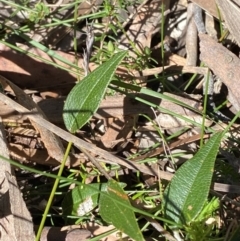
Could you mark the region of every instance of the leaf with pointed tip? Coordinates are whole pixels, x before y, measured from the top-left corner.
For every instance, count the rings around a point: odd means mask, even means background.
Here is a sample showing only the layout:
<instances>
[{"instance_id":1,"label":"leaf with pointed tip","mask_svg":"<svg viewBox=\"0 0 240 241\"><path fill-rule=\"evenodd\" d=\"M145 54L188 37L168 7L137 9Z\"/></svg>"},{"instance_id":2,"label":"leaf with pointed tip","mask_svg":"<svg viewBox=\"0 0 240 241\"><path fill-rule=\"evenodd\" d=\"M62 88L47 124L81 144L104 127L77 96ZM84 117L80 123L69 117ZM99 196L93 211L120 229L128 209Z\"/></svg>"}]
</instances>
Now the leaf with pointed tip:
<instances>
[{"instance_id":1,"label":"leaf with pointed tip","mask_svg":"<svg viewBox=\"0 0 240 241\"><path fill-rule=\"evenodd\" d=\"M73 133L87 123L87 122L92 116L96 111L113 76L117 67L127 53L125 50L116 54L110 59L106 62L100 66L88 75L75 86L71 91L67 97L66 101L64 105L63 117L65 125L68 130Z\"/></svg>"},{"instance_id":2,"label":"leaf with pointed tip","mask_svg":"<svg viewBox=\"0 0 240 241\"><path fill-rule=\"evenodd\" d=\"M207 199L209 193L214 167L215 160L217 155L222 136L221 131L210 138L209 140L199 151L193 158L186 162L180 167L167 187L164 192L163 207L166 217L172 220L178 224L183 225L188 223L194 220L201 211Z\"/></svg>"},{"instance_id":3,"label":"leaf with pointed tip","mask_svg":"<svg viewBox=\"0 0 240 241\"><path fill-rule=\"evenodd\" d=\"M107 222L113 224L117 229L126 234L133 239L138 241L142 241L144 240L140 229L137 222L133 210L130 208L132 207L128 197L121 186L115 180L110 180L107 186L106 193L100 194L100 214L103 219Z\"/></svg>"}]
</instances>

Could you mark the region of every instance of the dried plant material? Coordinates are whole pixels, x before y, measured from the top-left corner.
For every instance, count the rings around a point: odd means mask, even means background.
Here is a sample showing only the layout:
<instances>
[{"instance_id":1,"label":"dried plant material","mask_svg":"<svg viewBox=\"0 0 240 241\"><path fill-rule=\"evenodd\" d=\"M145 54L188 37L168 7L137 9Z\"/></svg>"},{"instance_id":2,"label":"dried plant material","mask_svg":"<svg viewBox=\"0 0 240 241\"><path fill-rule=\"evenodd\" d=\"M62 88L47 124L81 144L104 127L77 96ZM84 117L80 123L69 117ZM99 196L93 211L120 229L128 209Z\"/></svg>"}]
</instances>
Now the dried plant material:
<instances>
[{"instance_id":1,"label":"dried plant material","mask_svg":"<svg viewBox=\"0 0 240 241\"><path fill-rule=\"evenodd\" d=\"M167 148L170 150L171 149L182 146L183 145L194 142L201 139L201 134L196 134L198 135L194 135L194 136L179 140L176 141L169 144ZM138 160L142 160L151 157L159 155L164 152L165 148L163 147L159 147L145 154L138 157L132 159L132 160L136 161ZM206 139L210 137L210 136L211 135L207 134L202 138Z\"/></svg>"},{"instance_id":2,"label":"dried plant material","mask_svg":"<svg viewBox=\"0 0 240 241\"><path fill-rule=\"evenodd\" d=\"M47 37L44 37L44 39L47 39L46 44L53 47L57 45L61 40L63 40L61 44L61 49L66 49L66 45L69 45L68 41L66 41L70 39L65 40L64 39L65 36L74 30L70 27L65 26L61 24L56 27L56 26L48 31L49 32ZM93 11L94 8L98 8L102 4L103 0L95 0L91 1L83 1L79 3L77 13L78 17L83 16L89 14ZM74 8L71 8L63 14L64 13L59 14L58 19L62 18L62 20L67 19L74 17ZM72 1L67 0L64 1L64 5ZM63 19L62 15L63 16L65 17ZM72 37L70 38L72 41ZM70 48L70 46L67 47Z\"/></svg>"},{"instance_id":3,"label":"dried plant material","mask_svg":"<svg viewBox=\"0 0 240 241\"><path fill-rule=\"evenodd\" d=\"M49 157L49 155L47 151L45 150L34 149L25 147L23 145L19 144L10 143L9 146L10 158L21 163L28 164L33 164L37 163L43 165L53 166L57 166L59 165L59 161L58 161L54 158ZM78 159L75 158L71 156L71 164L75 163L77 160L78 164L82 162L82 160Z\"/></svg>"},{"instance_id":4,"label":"dried plant material","mask_svg":"<svg viewBox=\"0 0 240 241\"><path fill-rule=\"evenodd\" d=\"M119 44L119 48L128 49L130 49L131 43L130 45L131 40L135 45L138 51L142 53L143 52L145 47L150 47L151 42L153 34L159 31L160 27L160 23L162 18L161 14L162 0L153 0L147 4L142 7L137 14L131 25L126 33L126 36L123 36L121 40L120 38ZM164 1L165 8L168 9L169 5L169 1ZM131 51L129 51L132 57L136 57L136 54Z\"/></svg>"},{"instance_id":5,"label":"dried plant material","mask_svg":"<svg viewBox=\"0 0 240 241\"><path fill-rule=\"evenodd\" d=\"M148 166L143 165L145 164L140 164L115 156L110 153L103 150L89 143L88 143L65 131L42 118L33 116L30 111L25 108L1 93L0 94L0 101L1 101L9 105L13 108L20 112L25 112L26 115L42 126L48 129L59 136L68 141L73 142L76 147L80 147L90 151L92 153L101 157L99 161L103 161L108 163L121 165L125 167L130 169L139 170L140 172L156 176L160 176L163 179L170 180L173 176L172 174L159 170L156 165ZM218 191L240 193L239 186L218 183L214 183L214 190ZM106 158L104 159L101 158Z\"/></svg>"},{"instance_id":6,"label":"dried plant material","mask_svg":"<svg viewBox=\"0 0 240 241\"><path fill-rule=\"evenodd\" d=\"M100 235L104 233L114 229L115 227L112 225L105 226L98 224L95 222L89 222L87 225L83 224L83 227L87 228L94 236ZM117 232L112 233L106 237L105 236L104 241L112 241L129 240L128 236L122 232L121 235L119 231L115 231Z\"/></svg>"},{"instance_id":7,"label":"dried plant material","mask_svg":"<svg viewBox=\"0 0 240 241\"><path fill-rule=\"evenodd\" d=\"M81 149L89 150L92 153L106 159L109 163L117 164L122 165L131 169L137 169L142 172L145 172L151 174L158 175L156 171L153 169L137 163L134 164L127 160L115 156L108 152L103 150L104 149L99 148L92 144L86 142L67 132L40 117L33 115L31 111L17 103L16 102L0 92L0 101L1 101L18 111L25 114L28 118L36 122L50 131L67 141L70 142L74 143L75 146L80 148ZM165 174L163 171L163 175Z\"/></svg>"},{"instance_id":8,"label":"dried plant material","mask_svg":"<svg viewBox=\"0 0 240 241\"><path fill-rule=\"evenodd\" d=\"M34 126L36 130L40 133L41 139L45 146L50 156L55 159L56 159L60 164L63 159L64 153L64 148L61 141L58 136L57 136L53 134L49 131L36 123L34 121L30 120L32 125ZM2 85L4 87L8 85L11 87L17 98L18 102L29 110L33 111L34 115L47 119L44 113L32 99L27 95L19 88L10 81L1 76L0 77L0 81Z\"/></svg>"},{"instance_id":9,"label":"dried plant material","mask_svg":"<svg viewBox=\"0 0 240 241\"><path fill-rule=\"evenodd\" d=\"M162 100L160 107L171 111L186 118L199 124L201 124L203 120L203 119L202 115L179 105L171 102L170 101ZM157 117L156 121L160 124L162 128L169 129L178 127L191 126L192 124L180 118L163 113L160 113ZM199 101L196 100L185 94L184 96L169 94L171 93L165 93L165 96L166 95L177 100L190 106L194 108L195 108L197 112L200 105ZM205 123L206 126L210 126L213 122L207 119L206 118Z\"/></svg>"},{"instance_id":10,"label":"dried plant material","mask_svg":"<svg viewBox=\"0 0 240 241\"><path fill-rule=\"evenodd\" d=\"M144 104L129 97L125 96L107 96L102 102L95 116L96 118L105 119L105 118L118 117L131 115L132 116L144 113L152 115L152 111L150 107ZM57 99L47 99L40 102L38 104L43 111L47 117L51 122L59 124L63 123L62 117L62 113L63 105L65 98L59 98ZM152 98L145 96L142 97L148 101L151 101L155 104L168 109L172 111L178 111L175 113L182 114L186 114L185 110L181 107L169 101L165 100L161 100L156 98ZM16 113L13 108L4 104L0 102L0 114L3 118L21 121L26 119L26 116L23 116ZM190 97L186 98L172 94L167 94L174 98L179 100L186 104L194 106L199 106L199 102L195 100ZM206 68L203 68L205 73ZM137 96L141 97L141 95Z\"/></svg>"},{"instance_id":11,"label":"dried plant material","mask_svg":"<svg viewBox=\"0 0 240 241\"><path fill-rule=\"evenodd\" d=\"M194 66L196 66L197 60L197 38L198 34L197 33L197 29L194 20L194 5L193 3L189 3L188 5L187 12L187 24L186 41L186 45L187 61L187 65Z\"/></svg>"},{"instance_id":12,"label":"dried plant material","mask_svg":"<svg viewBox=\"0 0 240 241\"><path fill-rule=\"evenodd\" d=\"M240 94L239 87L240 65L240 59L235 55L227 49L207 35L203 34L199 34L200 40L200 47L201 55L200 57L203 62L208 65L208 66L222 81L227 87L229 92L229 97L228 95L229 100L236 110L239 111L240 109Z\"/></svg>"},{"instance_id":13,"label":"dried plant material","mask_svg":"<svg viewBox=\"0 0 240 241\"><path fill-rule=\"evenodd\" d=\"M101 142L104 147L108 149L110 149L114 148L115 145L120 143L120 142L126 145L128 141L127 140L131 137L133 130L134 124L134 120L133 116L126 116L124 117L120 117L116 119L113 119L111 123L108 123L107 129L105 133L101 138Z\"/></svg>"},{"instance_id":14,"label":"dried plant material","mask_svg":"<svg viewBox=\"0 0 240 241\"><path fill-rule=\"evenodd\" d=\"M143 132L136 132L135 137L137 137L138 138L136 142L135 143L136 149L139 151L143 150L143 151L152 146L156 144L157 143L161 143L162 140L158 133L155 131L147 131Z\"/></svg>"},{"instance_id":15,"label":"dried plant material","mask_svg":"<svg viewBox=\"0 0 240 241\"><path fill-rule=\"evenodd\" d=\"M46 91L57 91L64 95L68 94L71 89L75 84L77 75L76 69L55 59L54 58L54 63L53 58L46 53L38 49L34 48L29 49L29 47L21 44L21 49L25 50L29 53L39 57L45 60L46 62L59 64L62 67L57 68L50 64L46 63L39 59L27 56L20 53L11 49L0 43L0 69L1 73L5 78L13 80L14 84L18 86L23 89L27 87L28 89ZM69 61L74 64L75 58L74 54L61 52L62 51L54 51L64 59ZM90 64L89 68L92 70L97 66L94 64ZM78 64L79 67L82 68L82 59L79 59ZM67 69L68 71L63 70Z\"/></svg>"},{"instance_id":16,"label":"dried plant material","mask_svg":"<svg viewBox=\"0 0 240 241\"><path fill-rule=\"evenodd\" d=\"M0 172L0 181L1 185L0 190L0 214L0 228L1 240L8 241L15 241L22 240L31 241L35 239L33 230L33 226L32 219L24 201L21 193L18 187L17 182L10 165L6 160L0 160L1 165ZM6 139L4 132L4 126L0 117L0 143L1 155L6 158L9 158Z\"/></svg>"},{"instance_id":17,"label":"dried plant material","mask_svg":"<svg viewBox=\"0 0 240 241\"><path fill-rule=\"evenodd\" d=\"M196 3L198 5L207 12L211 15L212 15L217 18L218 18L218 14L216 5L215 1L211 0L212 1L206 0L192 0L192 2Z\"/></svg>"},{"instance_id":18,"label":"dried plant material","mask_svg":"<svg viewBox=\"0 0 240 241\"><path fill-rule=\"evenodd\" d=\"M240 46L240 31L239 24L240 8L240 0L216 0L217 3L220 9L226 23L228 29L235 39L239 46Z\"/></svg>"},{"instance_id":19,"label":"dried plant material","mask_svg":"<svg viewBox=\"0 0 240 241\"><path fill-rule=\"evenodd\" d=\"M91 237L91 232L86 229L82 229L79 227L77 227L79 225L73 225L76 226L75 228L69 227L62 227L64 228L58 227L44 227L41 236L41 241L57 241L55 240L62 241L71 241L86 240Z\"/></svg>"},{"instance_id":20,"label":"dried plant material","mask_svg":"<svg viewBox=\"0 0 240 241\"><path fill-rule=\"evenodd\" d=\"M134 71L133 74L135 76L141 78L139 77L149 76L162 73L164 71L172 73L191 73L195 74L195 73L204 75L207 74L207 68L202 67L188 66L181 66L167 65L169 66L159 67L148 69L142 70L141 72L137 71Z\"/></svg>"}]
</instances>

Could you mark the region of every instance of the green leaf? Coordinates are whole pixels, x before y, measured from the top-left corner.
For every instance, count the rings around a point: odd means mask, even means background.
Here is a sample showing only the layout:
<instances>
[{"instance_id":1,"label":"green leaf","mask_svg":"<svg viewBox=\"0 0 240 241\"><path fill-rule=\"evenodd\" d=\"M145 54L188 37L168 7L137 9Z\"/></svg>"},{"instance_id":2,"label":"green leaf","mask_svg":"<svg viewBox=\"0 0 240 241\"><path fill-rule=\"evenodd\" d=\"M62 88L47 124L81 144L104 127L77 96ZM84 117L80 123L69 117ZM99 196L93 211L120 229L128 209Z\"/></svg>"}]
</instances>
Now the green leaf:
<instances>
[{"instance_id":1,"label":"green leaf","mask_svg":"<svg viewBox=\"0 0 240 241\"><path fill-rule=\"evenodd\" d=\"M63 117L65 125L68 130L73 133L87 123L87 122L96 111L103 97L108 85L112 79L116 69L121 61L127 53L125 50L116 54L109 60L100 66L88 75L73 88L69 94L66 100L64 107Z\"/></svg>"},{"instance_id":2,"label":"green leaf","mask_svg":"<svg viewBox=\"0 0 240 241\"><path fill-rule=\"evenodd\" d=\"M209 141L205 144L193 158L185 163L180 167L176 173L168 186L164 192L163 207L166 217L172 220L178 224L183 225L188 223L195 219L202 209L206 201L208 196L214 169L214 165L219 146L222 138L222 133L220 132L211 137Z\"/></svg>"},{"instance_id":3,"label":"green leaf","mask_svg":"<svg viewBox=\"0 0 240 241\"><path fill-rule=\"evenodd\" d=\"M83 184L76 187L66 194L62 202L63 217L64 216L72 215L75 216L83 216L91 211L98 205L100 192L108 190L107 189L107 183L95 183L91 184ZM120 184L123 188L127 185L124 183L120 183Z\"/></svg>"},{"instance_id":4,"label":"green leaf","mask_svg":"<svg viewBox=\"0 0 240 241\"><path fill-rule=\"evenodd\" d=\"M97 205L98 203L100 192L98 191L102 190L106 190L107 186L107 183L102 184L100 183L96 183L92 184L88 184L88 185L83 184L78 186L66 194L64 198L62 203L63 215L65 216L70 215L79 216L83 216L94 209Z\"/></svg>"},{"instance_id":5,"label":"green leaf","mask_svg":"<svg viewBox=\"0 0 240 241\"><path fill-rule=\"evenodd\" d=\"M132 207L130 202L122 187L114 180L109 180L107 188L106 193L100 195L100 214L103 219L107 222L113 224L117 229L126 234L133 239L139 241L144 241L141 231L138 226L133 210L130 208Z\"/></svg>"}]
</instances>

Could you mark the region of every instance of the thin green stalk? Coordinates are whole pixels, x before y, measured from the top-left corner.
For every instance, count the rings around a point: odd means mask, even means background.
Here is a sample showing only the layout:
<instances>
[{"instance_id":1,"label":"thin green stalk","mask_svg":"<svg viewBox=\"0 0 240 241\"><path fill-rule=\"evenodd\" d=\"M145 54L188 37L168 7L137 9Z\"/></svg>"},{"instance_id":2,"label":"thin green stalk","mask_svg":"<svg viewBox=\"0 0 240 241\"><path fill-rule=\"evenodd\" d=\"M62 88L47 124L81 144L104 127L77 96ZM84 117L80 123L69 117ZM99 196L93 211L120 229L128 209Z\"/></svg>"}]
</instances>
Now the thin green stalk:
<instances>
[{"instance_id":1,"label":"thin green stalk","mask_svg":"<svg viewBox=\"0 0 240 241\"><path fill-rule=\"evenodd\" d=\"M69 67L65 67L53 62L52 60L48 60L36 54L30 52L26 50L20 48L2 40L0 40L0 44L1 43L7 46L12 49L24 54L30 57L35 58L49 64L53 66L74 74L78 75L79 73L73 70L74 69L70 70ZM76 69L77 66L74 66L72 63L71 65ZM64 62L64 60L62 57L62 62ZM82 69L78 67L77 70L79 69L82 70Z\"/></svg>"},{"instance_id":2,"label":"thin green stalk","mask_svg":"<svg viewBox=\"0 0 240 241\"><path fill-rule=\"evenodd\" d=\"M118 230L116 228L115 229L114 227L113 229L103 233L93 238L91 238L84 241L98 241L102 239L107 237Z\"/></svg>"},{"instance_id":3,"label":"thin green stalk","mask_svg":"<svg viewBox=\"0 0 240 241\"><path fill-rule=\"evenodd\" d=\"M206 88L205 89L204 103L203 110L202 122L201 131L200 145L200 149L203 145L203 143L204 137L203 139L205 128L205 122L207 110L208 94L209 81L210 73L209 69L208 69L206 82L205 83Z\"/></svg>"},{"instance_id":4,"label":"thin green stalk","mask_svg":"<svg viewBox=\"0 0 240 241\"><path fill-rule=\"evenodd\" d=\"M7 0L0 0L0 2L2 2L8 5L10 5L10 6L20 10L24 10L33 12L37 13L38 12L34 9L27 7L26 7L23 5L18 4L14 2Z\"/></svg>"},{"instance_id":5,"label":"thin green stalk","mask_svg":"<svg viewBox=\"0 0 240 241\"><path fill-rule=\"evenodd\" d=\"M37 42L26 35L22 33L17 32L19 31L14 30L15 33L22 38L28 42L28 43L44 52L49 55L49 56L54 58L62 62L63 63L68 65L76 69L79 69L79 67L72 63L66 59L65 59L54 51L50 49L38 42Z\"/></svg>"},{"instance_id":6,"label":"thin green stalk","mask_svg":"<svg viewBox=\"0 0 240 241\"><path fill-rule=\"evenodd\" d=\"M23 169L31 172L41 174L44 176L54 178L60 180L64 180L69 182L69 180L68 178L57 175L52 174L40 171L21 164L17 162L0 155L1 160L7 161L8 162L12 165ZM153 217L154 216L147 212L140 209L134 208L136 207L131 207L132 210L137 213L142 214L149 217ZM177 224L172 221L165 219L167 218L158 217L154 217L157 221L158 220L171 224L175 225ZM102 194L100 195L109 195L93 187L88 187L91 188L93 190L98 192ZM79 185L87 185L75 180L71 180L71 182L76 184ZM114 199L115 202L124 205L122 206L128 208L130 207L126 205L121 202L122 201L116 200Z\"/></svg>"},{"instance_id":7,"label":"thin green stalk","mask_svg":"<svg viewBox=\"0 0 240 241\"><path fill-rule=\"evenodd\" d=\"M75 20L71 18L72 19L60 20L56 18L52 18L52 20L55 22L51 23L44 24L40 27L44 28L47 27L52 27L57 26L62 24L68 26L70 26L66 24L76 21ZM77 17L76 20L78 21L83 20L89 18L89 19L92 18L97 18L103 15L104 13L105 15L105 11L99 11L98 13L94 13L82 16Z\"/></svg>"},{"instance_id":8,"label":"thin green stalk","mask_svg":"<svg viewBox=\"0 0 240 241\"><path fill-rule=\"evenodd\" d=\"M194 73L188 82L184 89L184 91L186 91L195 79L198 75L196 72L195 75ZM204 67L204 63L202 61L200 64L200 67Z\"/></svg>"},{"instance_id":9,"label":"thin green stalk","mask_svg":"<svg viewBox=\"0 0 240 241\"><path fill-rule=\"evenodd\" d=\"M77 67L78 63L78 57L77 42L77 37L76 39L77 31L77 25L78 11L80 2L79 5L77 2L74 7L74 22L73 26L74 36L73 42L74 44L74 49L75 59L74 63ZM77 76L77 80L79 83L80 79L80 72Z\"/></svg>"},{"instance_id":10,"label":"thin green stalk","mask_svg":"<svg viewBox=\"0 0 240 241\"><path fill-rule=\"evenodd\" d=\"M40 241L42 230L43 230L46 219L51 206L55 193L59 183L59 179L56 179L55 181L47 204L38 230L37 235L35 240L38 241ZM71 142L69 142L67 148L62 162L57 176L59 177L61 176L67 160L69 155L69 153L73 143Z\"/></svg>"},{"instance_id":11,"label":"thin green stalk","mask_svg":"<svg viewBox=\"0 0 240 241\"><path fill-rule=\"evenodd\" d=\"M216 3L216 7L219 21L220 32L220 36L222 37L224 32L223 21L222 20L222 16L219 8Z\"/></svg>"},{"instance_id":12,"label":"thin green stalk","mask_svg":"<svg viewBox=\"0 0 240 241\"><path fill-rule=\"evenodd\" d=\"M223 136L227 133L236 120L238 119L240 115L240 111L238 111L235 116L232 120L227 127L227 129L226 127L223 133Z\"/></svg>"},{"instance_id":13,"label":"thin green stalk","mask_svg":"<svg viewBox=\"0 0 240 241\"><path fill-rule=\"evenodd\" d=\"M164 60L165 56L164 43L164 33L165 17L164 12L165 8L164 1L162 1L161 14L162 18L161 19L161 51L162 65L163 69L162 74L162 80L163 88L165 88L165 72L164 68L165 64L165 58Z\"/></svg>"}]
</instances>

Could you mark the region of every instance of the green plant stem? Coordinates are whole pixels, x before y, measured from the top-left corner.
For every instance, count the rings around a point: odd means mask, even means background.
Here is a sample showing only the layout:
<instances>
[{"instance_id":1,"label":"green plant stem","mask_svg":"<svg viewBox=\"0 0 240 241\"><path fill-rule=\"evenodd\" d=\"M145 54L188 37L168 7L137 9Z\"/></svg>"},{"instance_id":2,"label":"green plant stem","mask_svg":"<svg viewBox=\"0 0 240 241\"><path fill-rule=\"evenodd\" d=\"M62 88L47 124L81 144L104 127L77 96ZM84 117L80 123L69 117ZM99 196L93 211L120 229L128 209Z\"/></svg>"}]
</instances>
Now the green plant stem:
<instances>
[{"instance_id":1,"label":"green plant stem","mask_svg":"<svg viewBox=\"0 0 240 241\"><path fill-rule=\"evenodd\" d=\"M223 37L224 29L223 25L223 21L221 13L219 8L216 3L216 7L219 21L219 27L221 39Z\"/></svg>"},{"instance_id":2,"label":"green plant stem","mask_svg":"<svg viewBox=\"0 0 240 241\"><path fill-rule=\"evenodd\" d=\"M74 45L74 49L75 59L74 63L77 67L78 65L78 56L77 41L76 34L77 36L77 22L78 14L79 4L81 3L76 3L74 7L74 22L73 26L75 27L73 27L74 33L74 40L73 38ZM77 76L77 80L79 83L80 79L80 73L78 69L79 74Z\"/></svg>"},{"instance_id":3,"label":"green plant stem","mask_svg":"<svg viewBox=\"0 0 240 241\"><path fill-rule=\"evenodd\" d=\"M196 72L195 75L194 73L188 82L184 89L184 91L186 91L196 78L198 74ZM202 61L200 64L200 67L204 67L204 63Z\"/></svg>"},{"instance_id":4,"label":"green plant stem","mask_svg":"<svg viewBox=\"0 0 240 241\"><path fill-rule=\"evenodd\" d=\"M1 40L0 39L0 43L1 43L12 49L17 51L28 56L32 58L35 58L53 66L69 72L70 73L72 73L77 75L80 74L76 71L73 71L75 70L68 68L70 67L65 67L55 63L51 60L48 60L36 54L30 52L26 50L22 49L18 47L8 43L8 42ZM63 57L61 62L64 62L64 58ZM73 67L76 68L76 67L77 66Z\"/></svg>"},{"instance_id":5,"label":"green plant stem","mask_svg":"<svg viewBox=\"0 0 240 241\"><path fill-rule=\"evenodd\" d=\"M205 122L207 110L208 94L209 81L210 73L209 69L208 69L206 81L205 86L206 86L205 91L203 111L202 122L201 132L200 147L204 146L203 145L203 143L204 137L203 139L205 127Z\"/></svg>"},{"instance_id":6,"label":"green plant stem","mask_svg":"<svg viewBox=\"0 0 240 241\"><path fill-rule=\"evenodd\" d=\"M223 135L224 135L229 131L231 127L239 117L240 115L240 111L238 111L235 116L231 121L227 127L228 128L225 128L224 132L223 130Z\"/></svg>"},{"instance_id":7,"label":"green plant stem","mask_svg":"<svg viewBox=\"0 0 240 241\"><path fill-rule=\"evenodd\" d=\"M0 154L0 158L3 160L8 162L12 165L34 173L40 174L47 177L54 178L59 180L63 180L69 182L69 179L65 177L61 177L61 176L48 173L40 171L36 169L23 165L22 164L7 158L1 155ZM144 215L150 217L152 217L154 216L145 211L132 207L132 209L133 211ZM170 220L160 217L154 217L157 220L163 221L165 222L176 226L177 224ZM76 180L71 180L71 183L74 183L78 185L86 185ZM103 195L108 195L103 192L100 191L93 187L91 187L95 192L96 190ZM36 239L35 241L37 241Z\"/></svg>"},{"instance_id":8,"label":"green plant stem","mask_svg":"<svg viewBox=\"0 0 240 241\"><path fill-rule=\"evenodd\" d=\"M40 225L38 230L37 235L35 240L38 241L40 241L42 231L47 217L47 215L50 209L55 193L59 183L60 178L57 178L54 183L54 185L53 187L44 212ZM60 177L62 174L63 170L65 166L65 164L68 158L69 153L73 143L71 142L69 142L62 162L57 176Z\"/></svg>"}]
</instances>

